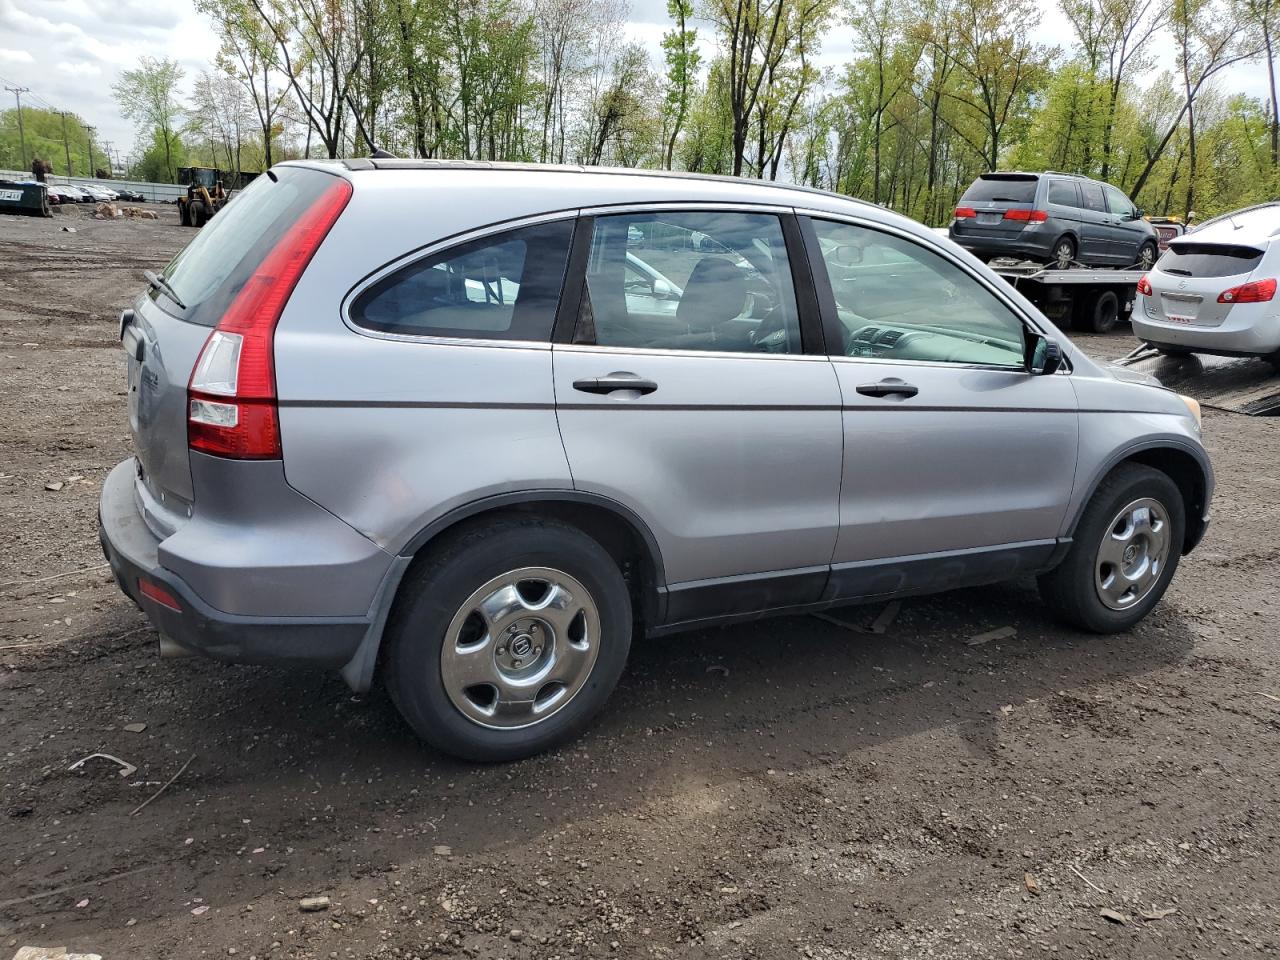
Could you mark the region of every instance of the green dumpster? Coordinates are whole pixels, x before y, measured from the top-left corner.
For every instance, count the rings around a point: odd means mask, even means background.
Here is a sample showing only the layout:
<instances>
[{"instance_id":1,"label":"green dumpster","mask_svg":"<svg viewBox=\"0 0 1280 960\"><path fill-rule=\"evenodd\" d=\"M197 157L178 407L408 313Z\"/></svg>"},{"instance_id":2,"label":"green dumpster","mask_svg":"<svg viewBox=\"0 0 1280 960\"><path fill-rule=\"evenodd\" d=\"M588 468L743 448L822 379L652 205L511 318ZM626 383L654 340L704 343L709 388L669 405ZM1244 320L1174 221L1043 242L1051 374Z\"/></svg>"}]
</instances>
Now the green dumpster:
<instances>
[{"instance_id":1,"label":"green dumpster","mask_svg":"<svg viewBox=\"0 0 1280 960\"><path fill-rule=\"evenodd\" d=\"M45 184L29 181L20 182L0 179L0 213L27 214L35 216L51 216Z\"/></svg>"}]
</instances>

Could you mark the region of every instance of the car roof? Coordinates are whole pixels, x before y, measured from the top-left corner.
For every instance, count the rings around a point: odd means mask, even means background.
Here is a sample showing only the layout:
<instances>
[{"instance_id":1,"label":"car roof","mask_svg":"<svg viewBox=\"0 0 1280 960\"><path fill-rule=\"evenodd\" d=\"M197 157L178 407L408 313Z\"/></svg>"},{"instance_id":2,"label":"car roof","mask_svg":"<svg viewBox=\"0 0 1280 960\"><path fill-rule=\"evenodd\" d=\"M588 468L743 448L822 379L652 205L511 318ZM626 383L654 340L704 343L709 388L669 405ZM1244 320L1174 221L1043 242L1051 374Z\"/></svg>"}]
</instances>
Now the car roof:
<instances>
[{"instance_id":1,"label":"car roof","mask_svg":"<svg viewBox=\"0 0 1280 960\"><path fill-rule=\"evenodd\" d=\"M1236 245L1265 247L1271 239L1280 234L1280 201L1272 201L1218 216L1207 221L1184 236L1185 243L1218 243Z\"/></svg>"},{"instance_id":2,"label":"car roof","mask_svg":"<svg viewBox=\"0 0 1280 960\"><path fill-rule=\"evenodd\" d=\"M636 203L745 203L800 208L862 217L937 240L926 227L911 219L876 204L817 188L749 178L685 172L606 167L479 161L358 158L334 161L326 160L288 161L280 166L303 166L339 173L356 184L366 177L378 184L395 182L397 187L410 188L431 183L425 178L433 174L449 177L450 189L483 188L494 178L501 177L501 187L528 200L528 210L511 210L511 216L576 207L585 208ZM554 202L546 196L554 190Z\"/></svg>"}]
</instances>

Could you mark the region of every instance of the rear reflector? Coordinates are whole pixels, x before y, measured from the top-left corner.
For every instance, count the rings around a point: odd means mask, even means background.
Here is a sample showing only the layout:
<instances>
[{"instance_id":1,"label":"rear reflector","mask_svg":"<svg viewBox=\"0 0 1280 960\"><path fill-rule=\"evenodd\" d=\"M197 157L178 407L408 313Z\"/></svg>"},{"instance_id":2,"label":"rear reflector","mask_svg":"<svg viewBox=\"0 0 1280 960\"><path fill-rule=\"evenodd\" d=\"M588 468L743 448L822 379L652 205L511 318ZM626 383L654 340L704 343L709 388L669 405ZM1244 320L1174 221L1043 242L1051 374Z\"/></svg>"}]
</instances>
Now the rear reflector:
<instances>
[{"instance_id":1,"label":"rear reflector","mask_svg":"<svg viewBox=\"0 0 1280 960\"><path fill-rule=\"evenodd\" d=\"M250 276L205 344L191 374L189 385L188 437L190 449L234 459L279 459L281 451L273 352L275 330L285 306L305 268L351 198L352 188L348 181L337 178L295 222Z\"/></svg>"},{"instance_id":2,"label":"rear reflector","mask_svg":"<svg viewBox=\"0 0 1280 960\"><path fill-rule=\"evenodd\" d=\"M954 213L955 219L970 219L976 217L976 209L969 207L956 207Z\"/></svg>"},{"instance_id":3,"label":"rear reflector","mask_svg":"<svg viewBox=\"0 0 1280 960\"><path fill-rule=\"evenodd\" d=\"M178 599L169 591L152 581L144 578L139 578L138 583L139 590L142 595L169 609L180 612L182 608Z\"/></svg>"},{"instance_id":4,"label":"rear reflector","mask_svg":"<svg viewBox=\"0 0 1280 960\"><path fill-rule=\"evenodd\" d=\"M1277 285L1277 280L1273 278L1251 282L1227 290L1220 294L1216 301L1224 304L1270 302L1276 293Z\"/></svg>"},{"instance_id":5,"label":"rear reflector","mask_svg":"<svg viewBox=\"0 0 1280 960\"><path fill-rule=\"evenodd\" d=\"M1041 210L1011 209L1006 211L1003 218L1006 220L1032 222L1043 222L1047 220L1048 216L1047 211Z\"/></svg>"},{"instance_id":6,"label":"rear reflector","mask_svg":"<svg viewBox=\"0 0 1280 960\"><path fill-rule=\"evenodd\" d=\"M1138 282L1136 288L1138 293L1145 296L1153 296L1153 290L1148 275L1143 275Z\"/></svg>"}]
</instances>

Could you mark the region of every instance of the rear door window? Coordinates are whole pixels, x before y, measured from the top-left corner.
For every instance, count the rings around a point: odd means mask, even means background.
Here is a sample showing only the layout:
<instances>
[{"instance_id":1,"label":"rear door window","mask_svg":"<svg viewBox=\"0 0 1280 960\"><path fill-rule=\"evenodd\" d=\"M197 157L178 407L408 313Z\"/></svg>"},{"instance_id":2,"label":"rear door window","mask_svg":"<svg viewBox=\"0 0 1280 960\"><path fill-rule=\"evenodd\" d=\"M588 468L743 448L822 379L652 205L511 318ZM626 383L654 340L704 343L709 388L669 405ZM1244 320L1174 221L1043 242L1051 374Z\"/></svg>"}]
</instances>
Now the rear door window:
<instances>
[{"instance_id":1,"label":"rear door window","mask_svg":"<svg viewBox=\"0 0 1280 960\"><path fill-rule=\"evenodd\" d=\"M168 265L162 275L184 306L180 313L181 319L207 326L216 325L250 276L291 226L335 180L334 175L315 170L286 166L275 168L274 177L262 174L225 206ZM167 311L176 312L177 306L166 296L152 289L150 296Z\"/></svg>"},{"instance_id":2,"label":"rear door window","mask_svg":"<svg viewBox=\"0 0 1280 960\"><path fill-rule=\"evenodd\" d=\"M549 341L563 281L574 222L563 220L517 228L477 239L431 255L384 278L359 295L349 312L352 322L368 329L394 334L475 339Z\"/></svg>"},{"instance_id":3,"label":"rear door window","mask_svg":"<svg viewBox=\"0 0 1280 960\"><path fill-rule=\"evenodd\" d=\"M1106 212L1107 209L1101 186L1095 183L1081 183L1080 190L1084 209L1097 212Z\"/></svg>"},{"instance_id":4,"label":"rear door window","mask_svg":"<svg viewBox=\"0 0 1280 960\"><path fill-rule=\"evenodd\" d=\"M1252 272L1259 264L1264 252L1254 247L1186 242L1172 243L1156 264L1159 270L1169 274L1192 277L1212 277L1241 275Z\"/></svg>"},{"instance_id":5,"label":"rear door window","mask_svg":"<svg viewBox=\"0 0 1280 960\"><path fill-rule=\"evenodd\" d=\"M1039 178L1032 176L987 175L979 177L966 191L961 200L965 202L994 202L1033 203Z\"/></svg>"},{"instance_id":6,"label":"rear door window","mask_svg":"<svg viewBox=\"0 0 1280 960\"><path fill-rule=\"evenodd\" d=\"M1066 180L1051 180L1049 185L1048 202L1056 205L1072 207L1079 207L1080 203L1075 182Z\"/></svg>"}]
</instances>

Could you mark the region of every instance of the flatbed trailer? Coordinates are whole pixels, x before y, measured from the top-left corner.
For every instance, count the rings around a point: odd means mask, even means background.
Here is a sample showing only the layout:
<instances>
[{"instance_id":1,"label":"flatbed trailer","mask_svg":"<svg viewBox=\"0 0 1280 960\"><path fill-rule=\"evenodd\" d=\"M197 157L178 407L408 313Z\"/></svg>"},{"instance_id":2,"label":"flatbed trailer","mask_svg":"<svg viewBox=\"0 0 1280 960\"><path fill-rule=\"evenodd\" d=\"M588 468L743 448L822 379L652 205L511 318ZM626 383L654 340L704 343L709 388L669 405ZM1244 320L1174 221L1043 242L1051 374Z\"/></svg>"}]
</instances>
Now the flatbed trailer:
<instances>
[{"instance_id":1,"label":"flatbed trailer","mask_svg":"<svg viewBox=\"0 0 1280 960\"><path fill-rule=\"evenodd\" d=\"M1049 318L1062 327L1077 326L1100 333L1108 332L1121 321L1127 321L1134 304L1137 283L1147 271L1133 268L1048 267L1037 263L994 259L990 264L991 268L1038 306Z\"/></svg>"}]
</instances>

